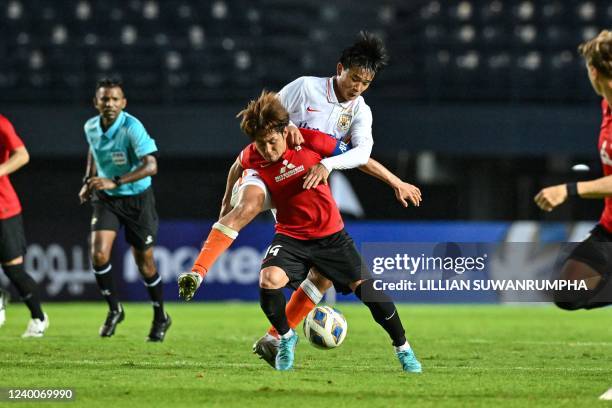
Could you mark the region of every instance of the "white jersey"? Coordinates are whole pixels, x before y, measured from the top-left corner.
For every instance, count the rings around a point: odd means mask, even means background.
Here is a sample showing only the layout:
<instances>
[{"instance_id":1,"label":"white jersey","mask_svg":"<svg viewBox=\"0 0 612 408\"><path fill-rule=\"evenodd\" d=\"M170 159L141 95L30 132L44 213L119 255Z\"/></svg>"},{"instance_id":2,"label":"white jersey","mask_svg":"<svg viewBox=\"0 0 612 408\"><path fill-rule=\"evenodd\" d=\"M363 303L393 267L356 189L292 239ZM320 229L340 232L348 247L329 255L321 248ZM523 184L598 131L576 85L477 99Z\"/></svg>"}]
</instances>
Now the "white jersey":
<instances>
[{"instance_id":1,"label":"white jersey","mask_svg":"<svg viewBox=\"0 0 612 408\"><path fill-rule=\"evenodd\" d=\"M373 144L372 129L372 115L369 107L361 96L352 101L342 103L338 102L333 86L333 78L307 77L301 77L286 85L279 93L279 97L283 105L289 113L292 124L298 127L318 130L332 135L336 138L347 143L351 142L352 148L343 154L333 157L323 159L321 162L330 172L334 169L350 169L366 164L370 156Z\"/></svg>"}]
</instances>

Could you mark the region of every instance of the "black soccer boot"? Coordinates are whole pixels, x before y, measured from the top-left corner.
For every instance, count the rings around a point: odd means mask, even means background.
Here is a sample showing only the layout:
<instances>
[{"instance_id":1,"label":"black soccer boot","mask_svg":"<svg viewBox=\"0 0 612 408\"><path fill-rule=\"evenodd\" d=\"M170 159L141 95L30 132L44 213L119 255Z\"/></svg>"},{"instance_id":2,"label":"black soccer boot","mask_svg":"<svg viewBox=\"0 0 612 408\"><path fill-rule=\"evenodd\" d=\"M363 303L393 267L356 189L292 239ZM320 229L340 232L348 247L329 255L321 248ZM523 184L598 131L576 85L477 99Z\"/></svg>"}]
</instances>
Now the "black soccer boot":
<instances>
[{"instance_id":1,"label":"black soccer boot","mask_svg":"<svg viewBox=\"0 0 612 408\"><path fill-rule=\"evenodd\" d=\"M167 331L171 325L172 321L169 315L166 312L166 320L160 321L153 320L151 328L148 336L146 341L155 342L163 342Z\"/></svg>"},{"instance_id":2,"label":"black soccer boot","mask_svg":"<svg viewBox=\"0 0 612 408\"><path fill-rule=\"evenodd\" d=\"M101 327L99 333L101 337L110 337L114 335L117 325L124 320L125 314L122 306L119 304L119 310L115 311L109 310L107 317L104 323Z\"/></svg>"}]
</instances>

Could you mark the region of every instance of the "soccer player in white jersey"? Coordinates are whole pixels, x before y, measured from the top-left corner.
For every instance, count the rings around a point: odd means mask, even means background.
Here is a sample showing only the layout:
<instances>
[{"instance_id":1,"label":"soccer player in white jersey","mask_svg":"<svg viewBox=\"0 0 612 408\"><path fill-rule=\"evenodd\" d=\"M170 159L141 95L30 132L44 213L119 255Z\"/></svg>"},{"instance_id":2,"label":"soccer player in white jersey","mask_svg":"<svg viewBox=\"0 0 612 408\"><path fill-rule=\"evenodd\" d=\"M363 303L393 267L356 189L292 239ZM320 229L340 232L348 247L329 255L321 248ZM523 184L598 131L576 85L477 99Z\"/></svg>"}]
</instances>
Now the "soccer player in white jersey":
<instances>
[{"instance_id":1,"label":"soccer player in white jersey","mask_svg":"<svg viewBox=\"0 0 612 408\"><path fill-rule=\"evenodd\" d=\"M375 36L366 32L361 32L356 42L342 52L336 68L336 76L329 78L301 77L287 85L279 92L279 98L291 117L288 140L291 145L300 145L303 139L298 128L315 129L329 134L350 144L351 148L341 155L324 159L317 165L312 167L304 178L304 189L316 188L319 183L327 183L327 178L332 170L357 168L383 181L393 188L397 199L407 208L409 200L415 206L420 205L421 195L419 188L403 181L370 157L373 144L371 111L361 95L370 85L378 71L387 64L388 56L383 42ZM270 208L269 194L265 185L255 170L251 169L245 171L234 163L229 172L220 217L224 217L236 204L245 207L252 213L252 218L261 211ZM322 298L325 292L332 284L313 268L307 278L294 293L287 305L286 312L289 324L294 329ZM273 366L277 350L278 335L272 327L253 347L255 353ZM200 282L199 274L187 272L179 277L179 287L188 292L195 291Z\"/></svg>"}]
</instances>

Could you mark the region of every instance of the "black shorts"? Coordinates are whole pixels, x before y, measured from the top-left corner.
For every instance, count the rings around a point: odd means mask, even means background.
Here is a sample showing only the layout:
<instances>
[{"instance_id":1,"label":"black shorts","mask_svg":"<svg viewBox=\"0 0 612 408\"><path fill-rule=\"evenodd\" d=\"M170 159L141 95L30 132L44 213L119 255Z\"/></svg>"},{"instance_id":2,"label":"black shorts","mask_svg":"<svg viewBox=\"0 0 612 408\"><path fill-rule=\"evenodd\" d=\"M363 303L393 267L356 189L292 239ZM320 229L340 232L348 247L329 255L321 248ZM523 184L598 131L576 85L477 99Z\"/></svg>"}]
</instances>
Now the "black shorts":
<instances>
[{"instance_id":1,"label":"black shorts","mask_svg":"<svg viewBox=\"0 0 612 408\"><path fill-rule=\"evenodd\" d=\"M349 284L362 279L369 279L370 275L350 236L343 229L342 231L320 239L308 240L300 240L281 234L276 234L262 262L262 268L273 266L283 269L289 278L289 285L296 290L302 281L306 279L309 269L314 266L321 274L334 283L336 290L344 294L351 293Z\"/></svg>"},{"instance_id":2,"label":"black shorts","mask_svg":"<svg viewBox=\"0 0 612 408\"><path fill-rule=\"evenodd\" d=\"M107 230L118 231L122 225L125 227L125 231L126 241L132 246L139 250L143 250L147 249L155 244L158 230L158 216L155 207L155 199L152 187L140 194L131 196L112 197L98 190L92 200L93 212L91 223L91 231Z\"/></svg>"},{"instance_id":3,"label":"black shorts","mask_svg":"<svg viewBox=\"0 0 612 408\"><path fill-rule=\"evenodd\" d=\"M0 263L5 263L24 255L26 252L26 242L21 213L17 215L6 219L0 220Z\"/></svg>"},{"instance_id":4,"label":"black shorts","mask_svg":"<svg viewBox=\"0 0 612 408\"><path fill-rule=\"evenodd\" d=\"M590 232L590 235L573 249L567 258L586 264L595 270L601 275L601 279L596 288L588 291L572 291L560 292L556 297L562 301L569 301L582 307L588 309L595 307L599 304L612 302L612 234L599 224Z\"/></svg>"},{"instance_id":5,"label":"black shorts","mask_svg":"<svg viewBox=\"0 0 612 408\"><path fill-rule=\"evenodd\" d=\"M567 259L571 259L585 263L605 277L612 275L612 233L608 232L602 225L597 224L591 231L589 236L572 250Z\"/></svg>"}]
</instances>

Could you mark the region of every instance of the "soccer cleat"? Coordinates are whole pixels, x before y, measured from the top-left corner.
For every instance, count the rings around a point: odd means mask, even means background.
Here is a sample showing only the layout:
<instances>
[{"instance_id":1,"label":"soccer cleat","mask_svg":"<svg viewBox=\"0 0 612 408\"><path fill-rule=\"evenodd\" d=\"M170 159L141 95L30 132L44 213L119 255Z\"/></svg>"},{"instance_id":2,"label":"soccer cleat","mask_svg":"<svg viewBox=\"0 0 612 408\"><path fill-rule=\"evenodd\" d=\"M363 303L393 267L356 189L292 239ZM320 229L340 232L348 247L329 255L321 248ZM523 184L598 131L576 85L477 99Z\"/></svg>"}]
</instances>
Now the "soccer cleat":
<instances>
[{"instance_id":1,"label":"soccer cleat","mask_svg":"<svg viewBox=\"0 0 612 408\"><path fill-rule=\"evenodd\" d=\"M267 333L257 341L257 342L253 344L253 353L258 355L262 359L268 363L271 367L275 368L275 363L277 354L278 354L279 340Z\"/></svg>"},{"instance_id":2,"label":"soccer cleat","mask_svg":"<svg viewBox=\"0 0 612 408\"><path fill-rule=\"evenodd\" d=\"M401 364L404 371L412 373L422 373L422 368L421 364L417 359L412 349L407 349L409 350L404 350L396 352L396 354Z\"/></svg>"},{"instance_id":3,"label":"soccer cleat","mask_svg":"<svg viewBox=\"0 0 612 408\"><path fill-rule=\"evenodd\" d=\"M191 271L182 273L178 276L179 296L185 300L188 301L192 299L200 285L202 281L202 276L196 272Z\"/></svg>"},{"instance_id":4,"label":"soccer cleat","mask_svg":"<svg viewBox=\"0 0 612 408\"><path fill-rule=\"evenodd\" d=\"M0 289L0 327L5 323L6 319L6 305L8 304L10 296L9 292Z\"/></svg>"},{"instance_id":5,"label":"soccer cleat","mask_svg":"<svg viewBox=\"0 0 612 408\"><path fill-rule=\"evenodd\" d=\"M146 341L153 342L163 342L167 331L171 325L172 321L169 315L166 313L166 320L160 322L155 320L153 320L151 328L148 336Z\"/></svg>"},{"instance_id":6,"label":"soccer cleat","mask_svg":"<svg viewBox=\"0 0 612 408\"><path fill-rule=\"evenodd\" d=\"M30 320L27 327L25 332L23 333L21 337L24 338L34 337L38 338L43 336L45 331L49 326L49 320L48 315L44 312L44 321L37 318L31 319Z\"/></svg>"},{"instance_id":7,"label":"soccer cleat","mask_svg":"<svg viewBox=\"0 0 612 408\"><path fill-rule=\"evenodd\" d=\"M295 348L298 342L298 336L296 332L292 330L293 335L287 338L281 337L278 348L278 352L276 356L275 363L275 368L282 371L291 369L293 366L295 352Z\"/></svg>"},{"instance_id":8,"label":"soccer cleat","mask_svg":"<svg viewBox=\"0 0 612 408\"><path fill-rule=\"evenodd\" d=\"M110 337L114 335L117 325L124 320L125 314L122 306L119 304L119 310L115 311L113 310L109 310L107 317L104 323L101 327L98 334L102 337Z\"/></svg>"}]
</instances>

